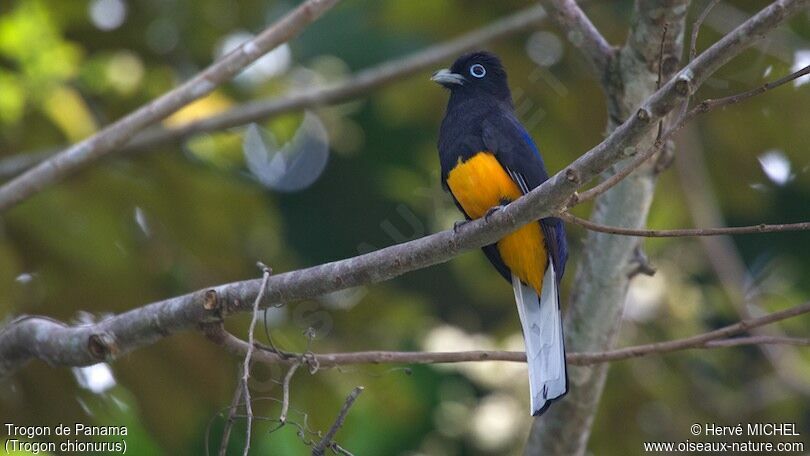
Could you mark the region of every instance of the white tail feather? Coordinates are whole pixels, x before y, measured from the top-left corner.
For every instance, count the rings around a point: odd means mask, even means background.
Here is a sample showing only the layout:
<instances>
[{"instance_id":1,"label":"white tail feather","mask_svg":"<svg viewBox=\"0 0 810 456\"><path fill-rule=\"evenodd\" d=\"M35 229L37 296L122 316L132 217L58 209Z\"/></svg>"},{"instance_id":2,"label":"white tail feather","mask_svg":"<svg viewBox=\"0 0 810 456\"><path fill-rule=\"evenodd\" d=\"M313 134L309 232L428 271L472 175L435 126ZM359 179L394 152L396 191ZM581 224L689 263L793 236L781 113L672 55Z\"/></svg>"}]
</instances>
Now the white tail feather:
<instances>
[{"instance_id":1,"label":"white tail feather","mask_svg":"<svg viewBox=\"0 0 810 456\"><path fill-rule=\"evenodd\" d=\"M533 288L521 282L519 278L513 274L512 281L514 292L522 327L526 349L531 402L531 414L537 415L543 412L550 401L567 393L567 378L562 325L554 266L549 257L548 267L545 273L540 299Z\"/></svg>"}]
</instances>

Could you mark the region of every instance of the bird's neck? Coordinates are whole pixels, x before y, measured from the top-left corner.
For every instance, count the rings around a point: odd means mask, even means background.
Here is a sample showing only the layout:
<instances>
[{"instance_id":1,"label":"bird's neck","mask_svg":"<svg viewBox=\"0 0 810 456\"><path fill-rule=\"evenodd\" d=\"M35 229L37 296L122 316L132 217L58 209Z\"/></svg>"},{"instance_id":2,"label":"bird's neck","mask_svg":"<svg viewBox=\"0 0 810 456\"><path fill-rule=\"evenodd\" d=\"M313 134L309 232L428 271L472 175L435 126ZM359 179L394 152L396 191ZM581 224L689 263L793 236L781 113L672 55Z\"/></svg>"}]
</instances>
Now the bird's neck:
<instances>
[{"instance_id":1,"label":"bird's neck","mask_svg":"<svg viewBox=\"0 0 810 456\"><path fill-rule=\"evenodd\" d=\"M502 99L486 93L471 93L460 91L452 91L448 101L447 110L448 116L452 113L454 117L460 117L465 118L469 116L475 117L491 110L498 109L514 112L514 108L510 96Z\"/></svg>"}]
</instances>

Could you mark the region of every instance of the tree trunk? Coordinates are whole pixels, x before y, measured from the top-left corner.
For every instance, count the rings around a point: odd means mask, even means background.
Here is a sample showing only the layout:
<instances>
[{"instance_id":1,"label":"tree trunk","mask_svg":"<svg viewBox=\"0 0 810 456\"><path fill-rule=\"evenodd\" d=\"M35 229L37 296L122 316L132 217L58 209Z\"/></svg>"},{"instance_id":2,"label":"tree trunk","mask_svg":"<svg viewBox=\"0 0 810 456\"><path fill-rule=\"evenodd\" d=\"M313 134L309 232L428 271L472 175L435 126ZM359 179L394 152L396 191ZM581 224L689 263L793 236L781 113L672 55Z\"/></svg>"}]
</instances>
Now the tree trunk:
<instances>
[{"instance_id":1,"label":"tree trunk","mask_svg":"<svg viewBox=\"0 0 810 456\"><path fill-rule=\"evenodd\" d=\"M601 351L612 348L620 325L626 293L636 262L634 253L639 244L638 238L589 232L576 273L575 283L565 319L566 347L568 351L583 352ZM664 81L678 68L683 48L684 26L689 0L636 0L630 35L625 44L612 60L605 76L609 118L608 129L612 130L637 109L641 102L656 90L660 59ZM586 367L569 366L569 393L563 400L552 406L548 412L534 421L525 451L526 455L581 455L585 453L595 412L605 383L608 364ZM591 220L599 224L638 228L644 227L656 184L655 157L597 199ZM641 147L651 147L655 138L652 134ZM666 24L667 34L661 57L661 41ZM613 172L625 164L619 164Z\"/></svg>"}]
</instances>

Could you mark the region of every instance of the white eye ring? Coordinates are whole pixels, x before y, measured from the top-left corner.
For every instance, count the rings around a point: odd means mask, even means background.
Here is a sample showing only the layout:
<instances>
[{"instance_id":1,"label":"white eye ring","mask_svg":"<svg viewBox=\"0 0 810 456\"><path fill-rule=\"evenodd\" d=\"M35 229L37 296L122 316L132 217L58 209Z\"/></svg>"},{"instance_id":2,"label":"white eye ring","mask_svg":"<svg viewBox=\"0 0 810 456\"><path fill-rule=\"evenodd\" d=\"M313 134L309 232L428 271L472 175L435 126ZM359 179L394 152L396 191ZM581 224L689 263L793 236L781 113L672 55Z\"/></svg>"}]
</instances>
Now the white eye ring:
<instances>
[{"instance_id":1,"label":"white eye ring","mask_svg":"<svg viewBox=\"0 0 810 456\"><path fill-rule=\"evenodd\" d=\"M470 67L470 74L475 77L478 78L483 78L486 74L486 70L484 66L480 64L475 64Z\"/></svg>"}]
</instances>

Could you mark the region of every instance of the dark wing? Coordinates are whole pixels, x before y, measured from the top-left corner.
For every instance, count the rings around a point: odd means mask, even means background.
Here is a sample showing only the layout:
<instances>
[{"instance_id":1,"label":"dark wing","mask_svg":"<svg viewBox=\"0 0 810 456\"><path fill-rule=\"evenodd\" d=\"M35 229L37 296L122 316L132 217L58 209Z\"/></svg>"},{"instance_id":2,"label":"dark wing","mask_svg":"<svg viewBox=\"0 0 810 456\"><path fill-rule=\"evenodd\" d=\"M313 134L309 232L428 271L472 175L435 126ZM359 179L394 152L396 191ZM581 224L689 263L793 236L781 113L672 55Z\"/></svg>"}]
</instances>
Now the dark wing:
<instances>
[{"instance_id":1,"label":"dark wing","mask_svg":"<svg viewBox=\"0 0 810 456\"><path fill-rule=\"evenodd\" d=\"M562 279L567 261L568 255L566 235L565 229L562 220L556 217L548 217L540 220L541 227L543 231L547 248L554 263L557 282L560 283Z\"/></svg>"},{"instance_id":2,"label":"dark wing","mask_svg":"<svg viewBox=\"0 0 810 456\"><path fill-rule=\"evenodd\" d=\"M482 127L482 137L487 150L493 151L501 164L519 186L524 194L535 188L548 179L548 175L538 149L528 133L511 112L503 110L496 110L484 119ZM564 226L560 219L553 217L549 217L540 220L540 224L543 231L547 249L554 263L558 282L561 280L567 260L567 244Z\"/></svg>"}]
</instances>

